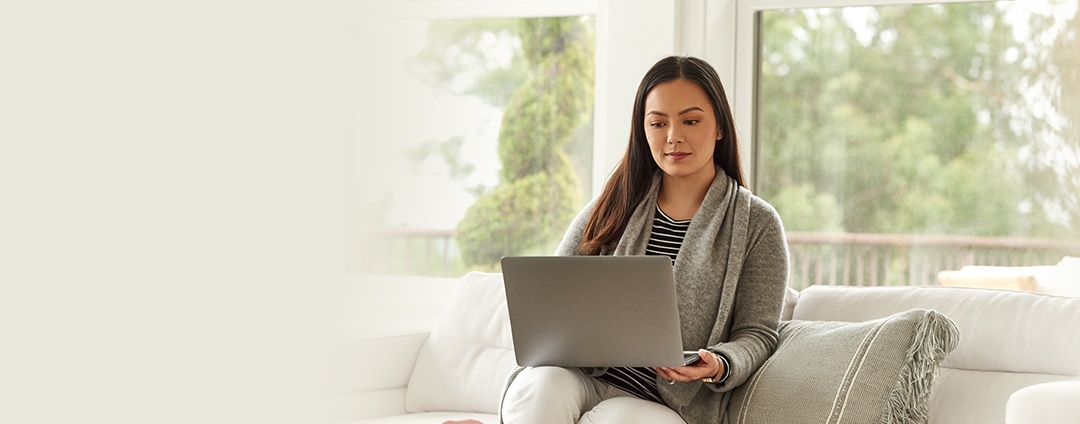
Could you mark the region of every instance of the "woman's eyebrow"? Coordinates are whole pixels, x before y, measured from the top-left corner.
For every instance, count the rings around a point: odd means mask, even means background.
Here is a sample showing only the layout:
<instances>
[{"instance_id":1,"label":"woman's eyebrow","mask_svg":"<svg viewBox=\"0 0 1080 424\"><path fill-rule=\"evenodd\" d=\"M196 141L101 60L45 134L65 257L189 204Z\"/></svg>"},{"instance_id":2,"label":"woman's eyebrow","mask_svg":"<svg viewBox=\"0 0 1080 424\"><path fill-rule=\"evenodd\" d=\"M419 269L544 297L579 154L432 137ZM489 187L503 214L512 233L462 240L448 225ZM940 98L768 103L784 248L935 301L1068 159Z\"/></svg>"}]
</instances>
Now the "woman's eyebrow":
<instances>
[{"instance_id":1,"label":"woman's eyebrow","mask_svg":"<svg viewBox=\"0 0 1080 424\"><path fill-rule=\"evenodd\" d=\"M703 112L705 111L701 108L696 106L692 106L679 112L678 115L683 115L690 112L695 110ZM646 116L651 115L657 115L667 117L668 115L662 112L655 110L651 110L646 113Z\"/></svg>"}]
</instances>

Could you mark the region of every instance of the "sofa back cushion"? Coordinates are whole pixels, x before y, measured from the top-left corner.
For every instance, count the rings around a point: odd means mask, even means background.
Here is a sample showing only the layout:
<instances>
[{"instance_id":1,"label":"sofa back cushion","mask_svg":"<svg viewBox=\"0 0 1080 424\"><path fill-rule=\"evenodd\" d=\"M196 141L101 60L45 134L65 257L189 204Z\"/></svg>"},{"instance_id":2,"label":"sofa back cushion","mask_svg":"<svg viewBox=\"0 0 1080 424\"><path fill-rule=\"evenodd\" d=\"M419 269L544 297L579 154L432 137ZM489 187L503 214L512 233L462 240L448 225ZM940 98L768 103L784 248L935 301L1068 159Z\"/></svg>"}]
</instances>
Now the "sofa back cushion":
<instances>
[{"instance_id":1,"label":"sofa back cushion","mask_svg":"<svg viewBox=\"0 0 1080 424\"><path fill-rule=\"evenodd\" d=\"M406 408L407 412L453 411L476 412L496 414L506 380L516 365L501 274L471 272L464 276L443 311L438 322L420 350L406 393Z\"/></svg>"},{"instance_id":2,"label":"sofa back cushion","mask_svg":"<svg viewBox=\"0 0 1080 424\"><path fill-rule=\"evenodd\" d=\"M1080 299L1012 291L942 287L859 287L813 286L801 291L792 319L858 322L875 319L910 309L933 309L952 319L960 330L961 340L957 349L942 362L942 366L961 369L1080 376L1080 337L1070 336L1080 333Z\"/></svg>"}]
</instances>

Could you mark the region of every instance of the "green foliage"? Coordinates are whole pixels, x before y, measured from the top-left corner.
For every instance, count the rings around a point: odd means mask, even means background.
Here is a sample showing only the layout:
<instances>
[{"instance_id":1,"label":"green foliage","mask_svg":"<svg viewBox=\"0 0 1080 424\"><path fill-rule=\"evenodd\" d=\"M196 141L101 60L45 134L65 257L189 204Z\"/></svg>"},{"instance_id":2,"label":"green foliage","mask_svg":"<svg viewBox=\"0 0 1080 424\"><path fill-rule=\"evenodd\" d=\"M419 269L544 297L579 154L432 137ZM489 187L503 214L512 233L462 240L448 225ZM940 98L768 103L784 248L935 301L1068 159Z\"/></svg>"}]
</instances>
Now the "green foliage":
<instances>
[{"instance_id":1,"label":"green foliage","mask_svg":"<svg viewBox=\"0 0 1080 424\"><path fill-rule=\"evenodd\" d=\"M498 141L502 184L477 199L454 231L466 265L474 267L492 267L503 256L523 253L538 246L550 244L551 240L560 236L580 203L580 190L575 171L566 154L568 140L572 140L575 130L591 120L593 92L593 35L580 17L521 19L514 30L521 40L522 56L530 71L507 100Z\"/></svg>"},{"instance_id":2,"label":"green foliage","mask_svg":"<svg viewBox=\"0 0 1080 424\"><path fill-rule=\"evenodd\" d=\"M478 199L476 203L467 210L465 218L460 222L455 232L455 238L462 251L462 257L466 264L473 267L493 267L503 255L521 254L536 246L548 243L555 232L564 229L578 204L577 183L572 172L567 172L568 162L564 161L555 173L538 172L516 180L511 184L501 185Z\"/></svg>"},{"instance_id":3,"label":"green foliage","mask_svg":"<svg viewBox=\"0 0 1080 424\"><path fill-rule=\"evenodd\" d=\"M834 196L828 193L817 192L814 185L803 184L784 185L771 200L771 204L778 210L784 210L783 218L784 228L788 231L841 231L841 209Z\"/></svg>"},{"instance_id":4,"label":"green foliage","mask_svg":"<svg viewBox=\"0 0 1080 424\"><path fill-rule=\"evenodd\" d=\"M797 230L906 233L934 233L1061 238L1080 238L1080 163L1080 145L1076 132L1080 125L1080 108L1080 82L1075 71L1077 62L1077 25L1059 35L1058 44L1071 46L1039 57L1013 36L1013 30L994 3L874 7L865 29L854 30L839 9L813 9L767 12L763 20L759 129L759 193L774 203L789 228ZM1041 80L1074 94L1072 106L1063 102L1059 112L1076 120L1070 125L1054 126L1034 118L1042 113L1025 96L1024 81ZM1034 19L1029 23L1036 33L1048 30L1050 23ZM1073 158L1074 162L1046 160L1055 155Z\"/></svg>"}]
</instances>

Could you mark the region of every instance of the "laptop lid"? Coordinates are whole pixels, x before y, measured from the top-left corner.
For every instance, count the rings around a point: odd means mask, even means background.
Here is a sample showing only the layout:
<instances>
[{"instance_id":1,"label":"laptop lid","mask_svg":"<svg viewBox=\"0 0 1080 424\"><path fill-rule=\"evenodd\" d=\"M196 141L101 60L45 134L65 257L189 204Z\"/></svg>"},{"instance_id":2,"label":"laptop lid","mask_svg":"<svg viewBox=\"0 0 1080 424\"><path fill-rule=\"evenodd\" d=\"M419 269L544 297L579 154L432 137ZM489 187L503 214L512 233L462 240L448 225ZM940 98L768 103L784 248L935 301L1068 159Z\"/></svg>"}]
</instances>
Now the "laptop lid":
<instances>
[{"instance_id":1,"label":"laptop lid","mask_svg":"<svg viewBox=\"0 0 1080 424\"><path fill-rule=\"evenodd\" d=\"M517 363L522 366L594 367L626 366L643 367L680 366L683 362L680 322L671 260L665 256L515 256L503 258L501 262L512 335Z\"/></svg>"}]
</instances>

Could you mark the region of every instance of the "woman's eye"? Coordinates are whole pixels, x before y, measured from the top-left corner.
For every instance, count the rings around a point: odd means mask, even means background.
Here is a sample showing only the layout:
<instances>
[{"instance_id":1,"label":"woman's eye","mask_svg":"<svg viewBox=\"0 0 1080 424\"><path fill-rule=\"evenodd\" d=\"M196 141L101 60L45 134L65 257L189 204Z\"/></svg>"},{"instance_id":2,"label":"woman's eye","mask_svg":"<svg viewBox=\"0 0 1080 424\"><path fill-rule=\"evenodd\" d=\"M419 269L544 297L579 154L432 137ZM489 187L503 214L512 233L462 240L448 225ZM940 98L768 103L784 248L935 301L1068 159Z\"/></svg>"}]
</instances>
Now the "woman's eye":
<instances>
[{"instance_id":1,"label":"woman's eye","mask_svg":"<svg viewBox=\"0 0 1080 424\"><path fill-rule=\"evenodd\" d=\"M654 128L661 128L665 126L666 124L663 122L654 122L650 123L650 126Z\"/></svg>"},{"instance_id":2,"label":"woman's eye","mask_svg":"<svg viewBox=\"0 0 1080 424\"><path fill-rule=\"evenodd\" d=\"M691 119L692 120L686 120L685 119L684 124L689 125L694 125L699 122L699 120L695 120Z\"/></svg>"}]
</instances>

